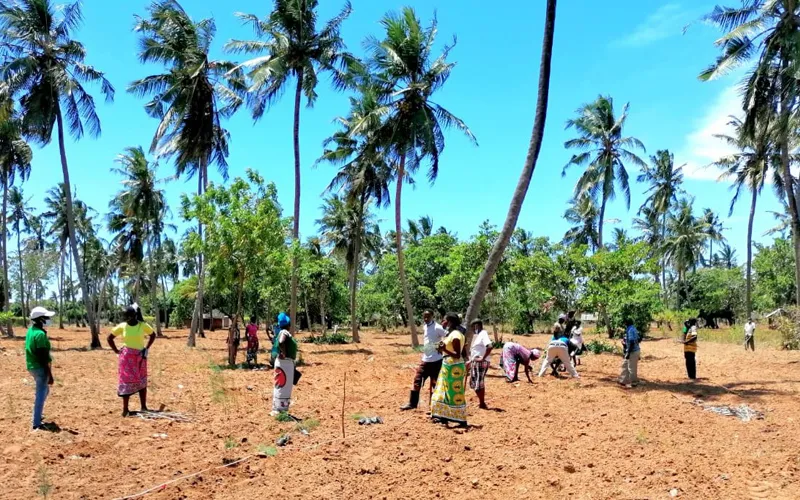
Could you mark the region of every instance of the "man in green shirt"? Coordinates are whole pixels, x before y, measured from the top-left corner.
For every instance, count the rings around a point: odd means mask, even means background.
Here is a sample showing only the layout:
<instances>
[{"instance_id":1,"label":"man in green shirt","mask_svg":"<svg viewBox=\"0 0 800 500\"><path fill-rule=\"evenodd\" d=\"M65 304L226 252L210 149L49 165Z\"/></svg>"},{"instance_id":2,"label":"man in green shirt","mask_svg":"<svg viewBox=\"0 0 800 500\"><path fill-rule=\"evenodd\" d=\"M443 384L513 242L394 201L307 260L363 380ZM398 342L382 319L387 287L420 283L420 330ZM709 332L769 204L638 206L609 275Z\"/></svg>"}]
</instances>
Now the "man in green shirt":
<instances>
[{"instance_id":1,"label":"man in green shirt","mask_svg":"<svg viewBox=\"0 0 800 500\"><path fill-rule=\"evenodd\" d=\"M34 430L47 428L42 423L42 413L45 401L49 393L49 388L54 382L51 369L51 358L50 354L51 346L45 327L50 323L50 319L55 313L39 306L34 308L31 313L32 324L26 335L25 349L27 369L35 381L35 398L34 402L32 426Z\"/></svg>"}]
</instances>

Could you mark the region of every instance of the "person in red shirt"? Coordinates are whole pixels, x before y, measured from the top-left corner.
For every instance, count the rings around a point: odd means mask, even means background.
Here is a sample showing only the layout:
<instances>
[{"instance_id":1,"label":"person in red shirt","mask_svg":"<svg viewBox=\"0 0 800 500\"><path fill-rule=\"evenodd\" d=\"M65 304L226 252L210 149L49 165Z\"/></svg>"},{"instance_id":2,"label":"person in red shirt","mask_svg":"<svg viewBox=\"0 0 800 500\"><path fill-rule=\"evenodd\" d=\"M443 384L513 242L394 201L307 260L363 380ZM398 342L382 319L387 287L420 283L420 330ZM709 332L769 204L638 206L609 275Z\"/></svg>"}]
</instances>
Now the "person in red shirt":
<instances>
[{"instance_id":1,"label":"person in red shirt","mask_svg":"<svg viewBox=\"0 0 800 500\"><path fill-rule=\"evenodd\" d=\"M249 366L257 365L257 356L259 347L258 332L258 325L255 317L251 317L250 322L246 327L246 336L247 344L246 361Z\"/></svg>"}]
</instances>

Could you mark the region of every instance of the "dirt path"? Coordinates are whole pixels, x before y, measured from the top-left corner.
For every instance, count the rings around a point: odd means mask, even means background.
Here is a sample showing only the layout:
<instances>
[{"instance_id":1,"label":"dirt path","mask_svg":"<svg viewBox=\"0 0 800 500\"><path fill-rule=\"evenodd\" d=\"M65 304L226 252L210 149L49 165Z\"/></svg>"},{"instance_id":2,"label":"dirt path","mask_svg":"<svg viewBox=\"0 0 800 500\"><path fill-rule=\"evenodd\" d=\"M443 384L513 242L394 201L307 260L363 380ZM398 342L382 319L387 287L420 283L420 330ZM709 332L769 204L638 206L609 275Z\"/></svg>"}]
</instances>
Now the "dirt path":
<instances>
[{"instance_id":1,"label":"dirt path","mask_svg":"<svg viewBox=\"0 0 800 500\"><path fill-rule=\"evenodd\" d=\"M270 415L272 372L217 369L227 359L223 332L213 333L193 351L185 347L185 332L170 331L154 345L150 359L150 405L191 415L191 424L120 417L121 405L116 393L116 358L110 350L84 351L89 332L53 330L56 383L45 406L45 416L61 425L62 433L29 432L33 387L24 366L23 341L0 339L0 470L1 498L34 499L43 483L52 484L50 498L116 498L255 453L289 431L293 441L275 456L250 458L230 468L218 468L175 483L146 497L158 499L257 498L275 494L283 498L497 498L509 495L531 498L669 498L673 488L684 498L800 498L800 353L765 350L746 354L740 346L706 343L699 346L698 363L699 383L686 383L681 347L669 340L644 342L640 374L647 383L635 390L624 390L614 383L620 358L612 355L584 355L581 382L547 377L529 383L507 384L495 368L487 378L487 401L495 411L479 411L474 394L468 393L470 430L450 430L428 422L427 401L418 412L401 413L419 355L408 349L406 336L366 332L360 346L301 346L305 363L303 379L295 390L293 414L320 422L307 436L295 431L295 424L276 422ZM765 419L746 423L706 411L690 402L697 397L714 404L747 404L765 413ZM341 437L342 376L347 369L346 440ZM384 425L360 426L353 415L381 415ZM545 345L545 336L516 338L529 347Z\"/></svg>"}]
</instances>

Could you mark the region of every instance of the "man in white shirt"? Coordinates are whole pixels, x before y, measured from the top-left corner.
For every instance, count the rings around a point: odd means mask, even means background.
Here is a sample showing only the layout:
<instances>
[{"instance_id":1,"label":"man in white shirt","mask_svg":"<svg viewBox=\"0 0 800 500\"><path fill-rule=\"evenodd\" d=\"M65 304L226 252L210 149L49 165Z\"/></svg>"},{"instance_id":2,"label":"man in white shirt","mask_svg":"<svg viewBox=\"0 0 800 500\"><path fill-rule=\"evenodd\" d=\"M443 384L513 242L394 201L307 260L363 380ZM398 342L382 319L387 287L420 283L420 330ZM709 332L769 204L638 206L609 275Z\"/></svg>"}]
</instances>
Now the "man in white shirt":
<instances>
[{"instance_id":1,"label":"man in white shirt","mask_svg":"<svg viewBox=\"0 0 800 500\"><path fill-rule=\"evenodd\" d=\"M488 332L483 329L483 322L479 319L475 319L471 325L474 334L470 352L470 356L467 367L470 379L470 388L474 390L478 396L481 409L489 409L485 402L485 377L490 365L490 356L492 349L492 344Z\"/></svg>"},{"instance_id":2,"label":"man in white shirt","mask_svg":"<svg viewBox=\"0 0 800 500\"><path fill-rule=\"evenodd\" d=\"M752 349L753 353L755 351L754 336L756 325L751 317L745 325L744 327L745 337L745 350Z\"/></svg>"},{"instance_id":3,"label":"man in white shirt","mask_svg":"<svg viewBox=\"0 0 800 500\"><path fill-rule=\"evenodd\" d=\"M423 314L423 330L424 340L423 351L421 361L416 371L412 389L410 393L410 398L408 403L400 408L403 410L409 410L414 409L418 406L420 391L426 379L430 379L429 386L430 391L429 396L429 402L432 395L442 364L443 355L438 352L438 344L448 335L444 328L433 320L433 312L427 309Z\"/></svg>"}]
</instances>

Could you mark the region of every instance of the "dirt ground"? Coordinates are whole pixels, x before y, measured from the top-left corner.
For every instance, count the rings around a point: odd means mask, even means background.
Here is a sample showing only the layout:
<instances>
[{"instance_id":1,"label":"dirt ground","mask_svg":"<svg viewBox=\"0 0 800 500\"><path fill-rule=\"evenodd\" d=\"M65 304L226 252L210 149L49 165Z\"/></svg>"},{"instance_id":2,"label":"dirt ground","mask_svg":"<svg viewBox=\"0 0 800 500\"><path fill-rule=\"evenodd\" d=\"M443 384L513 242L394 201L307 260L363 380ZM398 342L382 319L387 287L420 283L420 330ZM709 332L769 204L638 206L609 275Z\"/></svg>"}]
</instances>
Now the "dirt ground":
<instances>
[{"instance_id":1,"label":"dirt ground","mask_svg":"<svg viewBox=\"0 0 800 500\"><path fill-rule=\"evenodd\" d=\"M294 392L293 414L306 420L310 433L302 434L294 423L281 423L270 417L272 372L219 369L227 356L223 332L213 332L193 350L185 347L185 331L166 331L167 338L157 340L151 352L149 406L188 414L190 424L120 417L121 403L116 394L116 356L109 350L87 351L88 331L52 330L55 382L45 408L46 419L60 425L61 433L29 432L33 383L25 368L22 340L0 339L0 499L36 499L50 485L49 498L118 498L175 480L145 496L156 499L257 498L499 498L503 497L605 499L681 498L800 498L800 353L763 348L753 354L736 345L702 343L698 351L698 383L686 383L681 346L668 339L647 341L642 345L641 387L628 391L614 383L621 357L607 354L583 356L580 381L547 377L508 385L495 367L487 379L487 400L493 411L479 411L474 393L468 392L470 429L463 431L432 424L427 415L427 401L415 412L400 412L398 406L406 401L419 354L409 349L407 335L364 332L361 345L327 346L301 345L304 375ZM713 404L748 405L764 413L764 419L747 422L709 412L691 403L696 397ZM358 415L383 417L384 425L359 426ZM273 456L275 439L288 431L293 440ZM545 346L546 336L515 338L527 346ZM220 467L236 459L245 459L232 467ZM347 395L342 408L344 373Z\"/></svg>"}]
</instances>

